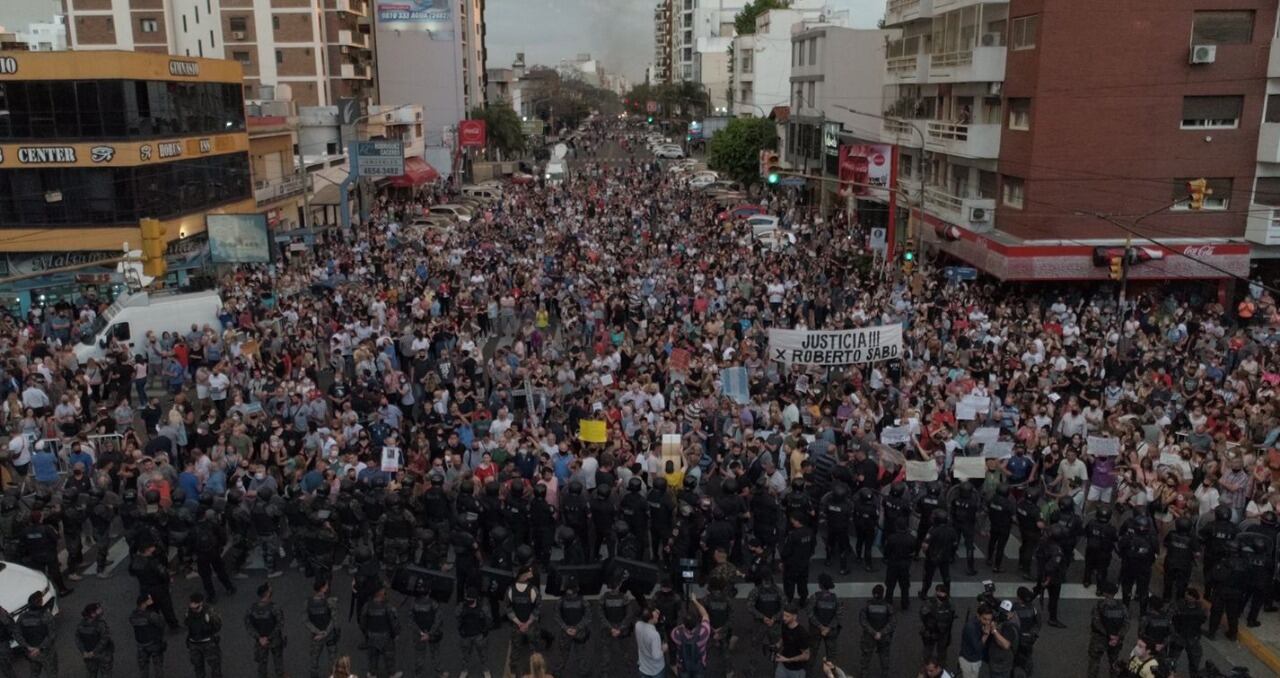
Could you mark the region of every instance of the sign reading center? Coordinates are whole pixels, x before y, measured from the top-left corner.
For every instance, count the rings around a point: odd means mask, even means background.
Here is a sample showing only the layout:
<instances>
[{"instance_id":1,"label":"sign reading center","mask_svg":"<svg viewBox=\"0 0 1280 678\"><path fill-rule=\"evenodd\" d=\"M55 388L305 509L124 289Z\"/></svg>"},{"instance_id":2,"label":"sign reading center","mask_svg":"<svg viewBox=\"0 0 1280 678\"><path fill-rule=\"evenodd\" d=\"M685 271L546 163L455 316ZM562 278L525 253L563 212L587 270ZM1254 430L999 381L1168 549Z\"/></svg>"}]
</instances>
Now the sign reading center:
<instances>
[{"instance_id":1,"label":"sign reading center","mask_svg":"<svg viewBox=\"0 0 1280 678\"><path fill-rule=\"evenodd\" d=\"M839 366L897 359L902 356L902 325L887 325L850 330L832 331L817 331L774 329L769 330L769 356L771 360L791 364L826 366Z\"/></svg>"},{"instance_id":2,"label":"sign reading center","mask_svg":"<svg viewBox=\"0 0 1280 678\"><path fill-rule=\"evenodd\" d=\"M355 142L359 177L390 177L404 175L404 167L403 144L398 140L376 140Z\"/></svg>"}]
</instances>

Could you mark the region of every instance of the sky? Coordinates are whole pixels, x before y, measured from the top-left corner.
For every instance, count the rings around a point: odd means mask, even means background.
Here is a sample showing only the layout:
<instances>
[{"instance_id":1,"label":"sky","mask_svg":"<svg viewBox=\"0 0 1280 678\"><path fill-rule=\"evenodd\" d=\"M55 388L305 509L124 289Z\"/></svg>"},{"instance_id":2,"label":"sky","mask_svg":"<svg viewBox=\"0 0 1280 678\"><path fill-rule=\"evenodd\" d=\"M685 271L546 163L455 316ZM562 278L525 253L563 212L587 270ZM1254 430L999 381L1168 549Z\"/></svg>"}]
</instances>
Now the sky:
<instances>
[{"instance_id":1,"label":"sky","mask_svg":"<svg viewBox=\"0 0 1280 678\"><path fill-rule=\"evenodd\" d=\"M60 12L60 2L56 0L0 0L0 25L11 31L25 30L28 24L34 21L47 21L56 13Z\"/></svg>"},{"instance_id":2,"label":"sky","mask_svg":"<svg viewBox=\"0 0 1280 678\"><path fill-rule=\"evenodd\" d=\"M517 52L525 52L527 64L553 65L584 52L599 60L606 70L621 73L636 82L642 80L644 71L653 58L653 11L657 0L486 0L488 68L508 67ZM855 27L874 28L884 12L885 0L828 0L832 10L849 9Z\"/></svg>"}]
</instances>

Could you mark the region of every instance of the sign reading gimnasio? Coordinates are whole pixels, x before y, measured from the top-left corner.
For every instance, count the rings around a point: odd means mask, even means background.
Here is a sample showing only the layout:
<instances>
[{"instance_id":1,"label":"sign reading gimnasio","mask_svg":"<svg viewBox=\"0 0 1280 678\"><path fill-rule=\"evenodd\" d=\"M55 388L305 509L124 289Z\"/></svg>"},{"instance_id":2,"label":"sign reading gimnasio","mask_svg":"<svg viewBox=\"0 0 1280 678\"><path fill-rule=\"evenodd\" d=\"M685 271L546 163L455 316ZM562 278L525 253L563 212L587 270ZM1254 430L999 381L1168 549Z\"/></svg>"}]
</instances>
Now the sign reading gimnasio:
<instances>
[{"instance_id":1,"label":"sign reading gimnasio","mask_svg":"<svg viewBox=\"0 0 1280 678\"><path fill-rule=\"evenodd\" d=\"M792 364L827 366L840 366L896 359L902 357L902 325L887 325L848 330L824 331L769 329L769 358L775 361Z\"/></svg>"}]
</instances>

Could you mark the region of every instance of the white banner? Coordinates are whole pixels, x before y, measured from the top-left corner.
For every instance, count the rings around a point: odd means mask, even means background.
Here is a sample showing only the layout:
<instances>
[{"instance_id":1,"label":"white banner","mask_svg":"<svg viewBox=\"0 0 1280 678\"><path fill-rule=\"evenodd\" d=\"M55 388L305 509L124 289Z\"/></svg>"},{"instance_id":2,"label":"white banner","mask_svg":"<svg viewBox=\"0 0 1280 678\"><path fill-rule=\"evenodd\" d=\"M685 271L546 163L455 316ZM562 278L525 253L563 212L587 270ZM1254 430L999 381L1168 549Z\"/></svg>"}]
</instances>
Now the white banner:
<instances>
[{"instance_id":1,"label":"white banner","mask_svg":"<svg viewBox=\"0 0 1280 678\"><path fill-rule=\"evenodd\" d=\"M769 330L769 354L771 360L791 364L826 366L841 366L902 358L902 325L887 325L850 330L830 331L817 331L774 329Z\"/></svg>"}]
</instances>

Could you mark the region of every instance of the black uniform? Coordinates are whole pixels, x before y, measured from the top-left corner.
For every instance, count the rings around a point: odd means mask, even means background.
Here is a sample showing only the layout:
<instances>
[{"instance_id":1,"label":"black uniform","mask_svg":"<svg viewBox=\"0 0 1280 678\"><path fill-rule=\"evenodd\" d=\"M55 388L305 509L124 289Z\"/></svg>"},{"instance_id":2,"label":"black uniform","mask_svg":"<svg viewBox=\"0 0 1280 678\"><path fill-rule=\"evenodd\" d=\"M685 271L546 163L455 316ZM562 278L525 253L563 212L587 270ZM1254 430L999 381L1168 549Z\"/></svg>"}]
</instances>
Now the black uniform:
<instances>
[{"instance_id":1,"label":"black uniform","mask_svg":"<svg viewBox=\"0 0 1280 678\"><path fill-rule=\"evenodd\" d=\"M1099 661L1105 653L1109 666L1114 666L1119 658L1124 638L1127 632L1129 621L1128 612L1125 604L1113 598L1104 598L1095 605L1092 616L1088 649L1088 678L1097 678L1100 670ZM1108 675L1115 675L1113 668Z\"/></svg>"},{"instance_id":2,"label":"black uniform","mask_svg":"<svg viewBox=\"0 0 1280 678\"><path fill-rule=\"evenodd\" d=\"M1185 651L1187 655L1188 665L1188 675L1192 678L1198 678L1203 654L1201 643L1203 627L1208 618L1199 600L1191 601L1184 598L1175 604L1171 612L1173 635L1167 655L1170 663L1175 667L1180 654Z\"/></svg>"},{"instance_id":3,"label":"black uniform","mask_svg":"<svg viewBox=\"0 0 1280 678\"><path fill-rule=\"evenodd\" d=\"M58 657L55 644L54 618L47 605L39 609L29 609L23 613L17 623L17 640L29 659L32 678L38 678L46 674L51 678L58 678Z\"/></svg>"},{"instance_id":4,"label":"black uniform","mask_svg":"<svg viewBox=\"0 0 1280 678\"><path fill-rule=\"evenodd\" d=\"M780 552L783 568L783 584L785 596L788 601L798 598L799 604L804 605L808 597L809 568L814 548L814 534L811 528L803 524L799 527L791 529L787 535Z\"/></svg>"},{"instance_id":5,"label":"black uniform","mask_svg":"<svg viewBox=\"0 0 1280 678\"><path fill-rule=\"evenodd\" d=\"M1007 488L1001 486L993 497L987 504L987 511L990 535L987 547L987 564L996 572L1002 571L1005 549L1010 537L1015 516L1016 506L1012 499L1008 496Z\"/></svg>"},{"instance_id":6,"label":"black uniform","mask_svg":"<svg viewBox=\"0 0 1280 678\"><path fill-rule=\"evenodd\" d=\"M886 533L883 549L886 562L885 582L886 594L886 600L892 601L894 597L895 587L900 589L901 603L902 609L907 609L909 604L911 569L913 556L916 550L914 538L904 529L898 529L891 533Z\"/></svg>"},{"instance_id":7,"label":"black uniform","mask_svg":"<svg viewBox=\"0 0 1280 678\"><path fill-rule=\"evenodd\" d=\"M1029 603L1019 601L1014 603L1014 613L1018 620L1019 626L1019 643L1015 657L1015 666L1021 669L1027 677L1034 674L1033 650L1041 629L1041 620L1034 606Z\"/></svg>"},{"instance_id":8,"label":"black uniform","mask_svg":"<svg viewBox=\"0 0 1280 678\"><path fill-rule=\"evenodd\" d=\"M163 545L158 545L155 554L148 556L136 553L130 557L129 573L138 580L140 594L149 595L152 599L152 609L160 613L170 628L178 628L178 621L173 608L170 586L170 575L159 554Z\"/></svg>"},{"instance_id":9,"label":"black uniform","mask_svg":"<svg viewBox=\"0 0 1280 678\"><path fill-rule=\"evenodd\" d=\"M1212 591L1214 586L1211 574L1217 569L1217 565L1227 554L1230 544L1234 543L1238 528L1230 519L1231 515L1230 509L1224 506L1219 506L1215 511L1215 519L1204 525L1200 530L1199 537L1204 546L1204 556L1203 569L1205 581L1204 594L1206 598L1213 599Z\"/></svg>"},{"instance_id":10,"label":"black uniform","mask_svg":"<svg viewBox=\"0 0 1280 678\"><path fill-rule=\"evenodd\" d=\"M813 603L809 616L811 635L813 639L813 655L820 661L824 660L839 664L838 640L842 626L842 605L834 591L828 590L820 590L814 594Z\"/></svg>"},{"instance_id":11,"label":"black uniform","mask_svg":"<svg viewBox=\"0 0 1280 678\"><path fill-rule=\"evenodd\" d=\"M766 578L755 586L748 599L748 608L757 623L755 628L756 634L753 644L753 649L761 653L759 656L770 665L781 635L781 615L784 603L782 593L770 578ZM749 670L756 667L747 667Z\"/></svg>"},{"instance_id":12,"label":"black uniform","mask_svg":"<svg viewBox=\"0 0 1280 678\"><path fill-rule=\"evenodd\" d=\"M948 650L952 639L954 623L956 619L956 611L949 597L941 601L935 596L927 600L923 605L920 612L921 626L921 633L924 657L936 657L940 663L945 665Z\"/></svg>"},{"instance_id":13,"label":"black uniform","mask_svg":"<svg viewBox=\"0 0 1280 678\"><path fill-rule=\"evenodd\" d=\"M931 527L925 540L924 569L923 585L919 595L924 600L932 587L935 571L939 574L943 583L949 586L951 582L950 565L955 556L959 536L956 530L947 523L945 516L939 514L932 519L935 526Z\"/></svg>"},{"instance_id":14,"label":"black uniform","mask_svg":"<svg viewBox=\"0 0 1280 678\"><path fill-rule=\"evenodd\" d=\"M1243 555L1235 551L1232 544L1224 557L1217 562L1214 568L1208 575L1208 581L1213 585L1213 592L1207 637L1213 638L1224 614L1226 615L1227 630L1226 637L1230 640L1236 640L1239 619L1244 607L1249 567Z\"/></svg>"},{"instance_id":15,"label":"black uniform","mask_svg":"<svg viewBox=\"0 0 1280 678\"><path fill-rule=\"evenodd\" d=\"M879 509L874 491L865 488L860 490L853 508L856 543L855 557L861 560L866 571L873 570L872 549L879 520ZM840 553L842 558L847 557L848 547L847 538ZM848 573L847 562L841 559L841 574ZM829 531L831 522L831 515L828 509L827 516Z\"/></svg>"},{"instance_id":16,"label":"black uniform","mask_svg":"<svg viewBox=\"0 0 1280 678\"><path fill-rule=\"evenodd\" d=\"M709 667L713 667L714 675L723 676L734 671L734 667L742 663L735 658L733 650L736 641L732 626L732 586L731 587L713 588L702 602L707 611L712 633L709 651ZM628 666L628 672L632 669Z\"/></svg>"},{"instance_id":17,"label":"black uniform","mask_svg":"<svg viewBox=\"0 0 1280 678\"><path fill-rule=\"evenodd\" d=\"M1120 545L1121 563L1120 581L1123 599L1126 605L1130 602L1132 596L1136 596L1140 614L1145 613L1152 569L1159 549L1155 535L1147 532L1142 532L1129 535L1121 539Z\"/></svg>"},{"instance_id":18,"label":"black uniform","mask_svg":"<svg viewBox=\"0 0 1280 678\"><path fill-rule=\"evenodd\" d=\"M1031 494L1024 497L1016 506L1015 513L1020 535L1019 560L1019 570L1025 578L1031 579L1032 560L1037 551L1042 532L1040 521L1040 510L1036 500Z\"/></svg>"},{"instance_id":19,"label":"black uniform","mask_svg":"<svg viewBox=\"0 0 1280 678\"><path fill-rule=\"evenodd\" d=\"M858 532L858 557L860 557L862 545L861 540L868 514L870 515L870 530L874 540L876 507L873 499L868 502L859 494L857 507L849 498L847 485L838 484L820 500L820 510L827 523L826 542L827 547L826 554L828 566L834 558L838 563L842 573L847 572L850 548L849 538L851 521L856 524ZM870 547L868 543L867 548L869 555Z\"/></svg>"},{"instance_id":20,"label":"black uniform","mask_svg":"<svg viewBox=\"0 0 1280 678\"><path fill-rule=\"evenodd\" d=\"M99 616L95 619L82 619L76 629L75 636L76 646L84 661L89 678L111 678L114 664L114 644L107 622Z\"/></svg>"},{"instance_id":21,"label":"black uniform","mask_svg":"<svg viewBox=\"0 0 1280 678\"><path fill-rule=\"evenodd\" d=\"M481 675L486 665L487 637L491 622L487 608L479 604L477 600L469 600L457 607L456 617L461 647L461 659L463 671L468 671L468 675Z\"/></svg>"},{"instance_id":22,"label":"black uniform","mask_svg":"<svg viewBox=\"0 0 1280 678\"><path fill-rule=\"evenodd\" d=\"M269 662L274 661L276 678L283 678L284 674L283 656L285 643L285 637L283 632L284 618L282 609L273 602L257 601L249 608L244 619L245 626L253 643L253 656L258 668L258 678L268 678Z\"/></svg>"},{"instance_id":23,"label":"black uniform","mask_svg":"<svg viewBox=\"0 0 1280 678\"><path fill-rule=\"evenodd\" d=\"M194 527L192 545L198 573L201 579L206 598L211 603L217 599L213 581L215 575L227 593L232 594L236 590L229 575L222 556L223 550L228 541L226 530L210 510Z\"/></svg>"},{"instance_id":24,"label":"black uniform","mask_svg":"<svg viewBox=\"0 0 1280 678\"><path fill-rule=\"evenodd\" d=\"M634 618L632 613L631 602L626 593L616 588L611 588L602 595L600 601L601 616L604 622L605 630L601 652L601 675L623 675L633 671L629 659L634 643L630 638L633 631Z\"/></svg>"},{"instance_id":25,"label":"black uniform","mask_svg":"<svg viewBox=\"0 0 1280 678\"><path fill-rule=\"evenodd\" d=\"M873 655L878 655L882 677L888 678L892 675L890 671L891 644L896 625L892 604L888 600L872 598L859 613L859 624L862 630L861 649L860 676L867 678L871 675L870 670Z\"/></svg>"},{"instance_id":26,"label":"black uniform","mask_svg":"<svg viewBox=\"0 0 1280 678\"><path fill-rule=\"evenodd\" d=\"M952 500L950 506L951 519L959 536L959 540L965 548L967 571L969 575L976 574L975 563L977 520L978 513L980 506L980 498L974 489L972 484L966 481L957 486L958 493Z\"/></svg>"},{"instance_id":27,"label":"black uniform","mask_svg":"<svg viewBox=\"0 0 1280 678\"><path fill-rule=\"evenodd\" d=\"M206 603L195 609L188 607L185 622L187 633L186 642L189 656L196 678L222 678L222 657L220 647L220 635L222 624L221 616Z\"/></svg>"},{"instance_id":28,"label":"black uniform","mask_svg":"<svg viewBox=\"0 0 1280 678\"><path fill-rule=\"evenodd\" d=\"M1168 601L1181 600L1189 583L1196 556L1200 549L1200 544L1196 534L1192 531L1190 521L1186 520L1184 528L1177 526L1164 537L1165 554L1162 598Z\"/></svg>"},{"instance_id":29,"label":"black uniform","mask_svg":"<svg viewBox=\"0 0 1280 678\"><path fill-rule=\"evenodd\" d=\"M1095 579L1099 581L1109 579L1108 574L1112 557L1118 541L1118 531L1108 520L1104 520L1100 517L1096 517L1085 526L1084 534L1085 542L1085 552L1083 582L1084 586L1090 586Z\"/></svg>"},{"instance_id":30,"label":"black uniform","mask_svg":"<svg viewBox=\"0 0 1280 678\"><path fill-rule=\"evenodd\" d=\"M129 620L137 647L137 659L141 678L162 678L164 674L164 655L167 648L165 624L161 615L152 608L144 609L135 609L129 616Z\"/></svg>"},{"instance_id":31,"label":"black uniform","mask_svg":"<svg viewBox=\"0 0 1280 678\"><path fill-rule=\"evenodd\" d=\"M568 678L587 675L589 671L590 654L588 647L591 637L591 606L577 591L566 591L557 604L556 622L560 631L558 642L561 646L561 656L556 674Z\"/></svg>"}]
</instances>

